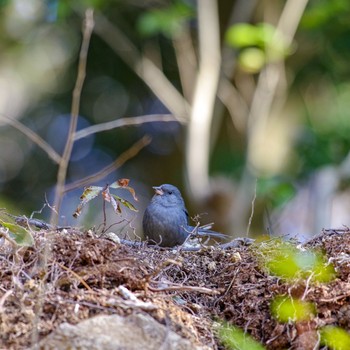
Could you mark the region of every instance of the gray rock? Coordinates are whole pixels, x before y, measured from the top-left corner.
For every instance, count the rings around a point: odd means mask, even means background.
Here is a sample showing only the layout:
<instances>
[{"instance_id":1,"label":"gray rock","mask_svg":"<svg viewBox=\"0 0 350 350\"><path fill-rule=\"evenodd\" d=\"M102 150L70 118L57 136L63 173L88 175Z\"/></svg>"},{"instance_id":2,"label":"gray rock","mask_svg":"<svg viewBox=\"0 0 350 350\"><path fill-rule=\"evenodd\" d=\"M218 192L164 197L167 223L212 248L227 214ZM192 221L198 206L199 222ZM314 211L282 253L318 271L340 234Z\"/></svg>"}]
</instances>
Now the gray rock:
<instances>
[{"instance_id":1,"label":"gray rock","mask_svg":"<svg viewBox=\"0 0 350 350\"><path fill-rule=\"evenodd\" d=\"M122 317L117 315L107 315L97 316L83 321L76 325L65 323L61 324L58 328L30 349L35 350L49 350L53 349L66 350L82 350L86 349L93 350L137 350L141 349L146 350L162 349L169 350L203 350L209 348L196 346L187 339L183 338L155 320L151 316L144 314L133 314L126 317Z\"/></svg>"}]
</instances>

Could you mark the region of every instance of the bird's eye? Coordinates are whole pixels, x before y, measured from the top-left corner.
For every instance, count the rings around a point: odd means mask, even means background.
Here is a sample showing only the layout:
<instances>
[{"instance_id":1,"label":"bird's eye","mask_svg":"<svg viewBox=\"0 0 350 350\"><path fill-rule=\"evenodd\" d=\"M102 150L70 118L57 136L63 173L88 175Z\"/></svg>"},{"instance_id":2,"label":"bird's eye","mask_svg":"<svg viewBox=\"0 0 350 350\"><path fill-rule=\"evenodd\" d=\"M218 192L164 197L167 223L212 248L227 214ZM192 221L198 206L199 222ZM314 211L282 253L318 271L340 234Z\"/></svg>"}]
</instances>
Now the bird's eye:
<instances>
[{"instance_id":1,"label":"bird's eye","mask_svg":"<svg viewBox=\"0 0 350 350\"><path fill-rule=\"evenodd\" d=\"M168 191L169 196L170 195L174 193L172 191Z\"/></svg>"}]
</instances>

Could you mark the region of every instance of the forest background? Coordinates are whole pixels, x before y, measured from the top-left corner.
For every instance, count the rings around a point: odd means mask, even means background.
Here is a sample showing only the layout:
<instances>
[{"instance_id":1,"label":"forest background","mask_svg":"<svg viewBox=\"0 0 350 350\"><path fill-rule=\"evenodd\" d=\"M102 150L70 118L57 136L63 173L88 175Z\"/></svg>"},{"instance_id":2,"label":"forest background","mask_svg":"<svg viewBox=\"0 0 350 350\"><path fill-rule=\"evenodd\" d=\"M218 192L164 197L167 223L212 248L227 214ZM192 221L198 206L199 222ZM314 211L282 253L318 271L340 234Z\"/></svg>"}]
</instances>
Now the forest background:
<instances>
[{"instance_id":1,"label":"forest background","mask_svg":"<svg viewBox=\"0 0 350 350\"><path fill-rule=\"evenodd\" d=\"M120 222L116 231L138 234L143 210L152 195L151 186L167 183L175 184L182 190L191 214L200 213L200 222L216 221L215 229L237 236L266 233L304 238L325 228L349 225L350 193L348 187L350 172L350 69L350 3L346 0L307 0L165 1L115 1L4 0L0 5L0 206L15 214L27 215L40 210L45 202L53 204L57 177L57 155L62 154L66 142L72 107L72 96L77 77L83 23L87 9L93 10L94 27L87 53L86 75L81 95L77 133L67 173L67 186L59 216L59 224L82 225L98 225L103 219L101 202L96 201L76 220L72 216L84 187L71 185L117 161L117 165L110 174L101 179L93 178L87 185L104 185L121 178L128 178L139 199L136 203L128 191L118 193L131 201L139 210L138 214L124 210L124 219L108 214L110 222ZM52 212L47 206L38 217L48 220ZM49 146L51 153L38 145L40 139ZM30 140L30 130L37 134Z\"/></svg>"}]
</instances>

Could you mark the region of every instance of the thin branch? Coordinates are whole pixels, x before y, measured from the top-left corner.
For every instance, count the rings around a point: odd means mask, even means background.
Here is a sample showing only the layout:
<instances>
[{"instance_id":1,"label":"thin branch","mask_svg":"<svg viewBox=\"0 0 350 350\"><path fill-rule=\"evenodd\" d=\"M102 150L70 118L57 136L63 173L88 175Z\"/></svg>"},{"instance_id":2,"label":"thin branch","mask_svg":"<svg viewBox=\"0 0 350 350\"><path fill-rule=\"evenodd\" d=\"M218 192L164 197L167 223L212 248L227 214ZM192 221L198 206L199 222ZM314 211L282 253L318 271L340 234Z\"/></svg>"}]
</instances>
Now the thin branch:
<instances>
[{"instance_id":1,"label":"thin branch","mask_svg":"<svg viewBox=\"0 0 350 350\"><path fill-rule=\"evenodd\" d=\"M180 34L173 39L173 45L177 62L182 89L185 99L191 103L193 95L195 85L195 81L198 68L197 56L194 48L193 43L191 36L189 25L185 25Z\"/></svg>"},{"instance_id":2,"label":"thin branch","mask_svg":"<svg viewBox=\"0 0 350 350\"><path fill-rule=\"evenodd\" d=\"M146 57L142 55L129 39L120 31L116 25L110 22L100 12L96 17L96 24L95 31L117 54L144 82L170 111L175 116L178 121L182 123L186 122L190 107L187 102L179 92L158 67L150 60Z\"/></svg>"},{"instance_id":3,"label":"thin branch","mask_svg":"<svg viewBox=\"0 0 350 350\"><path fill-rule=\"evenodd\" d=\"M58 164L61 160L61 156L44 140L36 133L17 120L3 115L0 115L0 120L4 121L7 124L13 127L22 133L29 139L42 149L54 162Z\"/></svg>"},{"instance_id":4,"label":"thin branch","mask_svg":"<svg viewBox=\"0 0 350 350\"><path fill-rule=\"evenodd\" d=\"M0 302L0 312L5 314L5 312L4 305L6 300L10 295L14 293L14 290L7 290L5 294L1 297Z\"/></svg>"},{"instance_id":5,"label":"thin branch","mask_svg":"<svg viewBox=\"0 0 350 350\"><path fill-rule=\"evenodd\" d=\"M169 287L155 288L148 286L148 289L153 292L163 292L167 291L186 292L197 292L212 295L216 295L221 294L221 292L217 290L213 290L205 287L195 286L186 286L178 284Z\"/></svg>"},{"instance_id":6,"label":"thin branch","mask_svg":"<svg viewBox=\"0 0 350 350\"><path fill-rule=\"evenodd\" d=\"M258 133L263 132L266 126L267 121L278 85L283 71L281 65L271 63L267 65L265 69L261 72L254 95L248 120L249 120L249 134L251 140ZM284 39L284 43L286 47L290 46L305 8L309 0L288 0L282 12L276 29L275 36L282 35ZM252 142L249 142L249 147L253 146ZM279 38L273 38L277 40Z\"/></svg>"},{"instance_id":7,"label":"thin branch","mask_svg":"<svg viewBox=\"0 0 350 350\"><path fill-rule=\"evenodd\" d=\"M280 97L284 93L283 89L279 89L279 85L281 81L284 70L284 62L269 63L262 71L259 76L250 108L248 119L248 137L247 160L238 190L236 194L236 201L241 204L232 211L232 217L235 224L239 229L243 229L246 225L245 221L249 210L251 194L253 190L255 175L252 174L251 165L255 163L254 159L257 149L256 140L264 135L269 138L267 127L270 114L273 104L276 100L276 92L278 91ZM275 35L284 37L284 43L287 47L291 44L302 15L307 4L308 0L288 0L286 3L280 16ZM275 36L272 40L279 40Z\"/></svg>"},{"instance_id":8,"label":"thin branch","mask_svg":"<svg viewBox=\"0 0 350 350\"><path fill-rule=\"evenodd\" d=\"M246 232L246 236L248 237L252 221L254 214L255 207L255 203L257 196L257 179L255 180L255 184L254 195L251 204L251 214L249 218Z\"/></svg>"},{"instance_id":9,"label":"thin branch","mask_svg":"<svg viewBox=\"0 0 350 350\"><path fill-rule=\"evenodd\" d=\"M166 266L170 265L174 265L181 266L181 262L177 261L173 259L166 259L168 260L164 261L159 265L155 268L153 272L145 276L144 279L147 284L152 280L152 278L160 274ZM156 281L151 281L154 283L156 283Z\"/></svg>"},{"instance_id":10,"label":"thin branch","mask_svg":"<svg viewBox=\"0 0 350 350\"><path fill-rule=\"evenodd\" d=\"M78 72L75 87L73 91L73 96L71 114L71 118L69 130L65 148L59 165L55 195L54 206L59 214L63 196L68 166L74 142L74 132L75 134L78 119L80 104L81 93L86 74L87 56L91 37L94 25L93 13L93 9L87 9L85 13L85 18L83 32L83 39L79 59ZM57 225L58 221L58 216L53 210L51 213L51 224Z\"/></svg>"},{"instance_id":11,"label":"thin branch","mask_svg":"<svg viewBox=\"0 0 350 350\"><path fill-rule=\"evenodd\" d=\"M112 121L91 126L80 130L75 133L74 141L84 138L92 134L95 134L100 132L107 131L117 128L127 126L136 125L140 125L145 123L158 122L165 122L178 121L173 115L169 114L155 114L151 115L147 115L134 117L131 117L116 119Z\"/></svg>"},{"instance_id":12,"label":"thin branch","mask_svg":"<svg viewBox=\"0 0 350 350\"><path fill-rule=\"evenodd\" d=\"M233 124L238 131L244 134L246 127L246 120L249 113L249 108L247 103L239 92L235 87L228 79L223 76L220 80L218 88L218 97L222 103L227 109L231 117Z\"/></svg>"},{"instance_id":13,"label":"thin branch","mask_svg":"<svg viewBox=\"0 0 350 350\"><path fill-rule=\"evenodd\" d=\"M124 307L140 308L146 310L154 310L158 308L156 305L150 302L146 302L138 299L135 294L122 285L121 285L116 289L119 293L125 300L122 301L115 299L115 302L109 302L110 305L114 305L114 304L119 306Z\"/></svg>"},{"instance_id":14,"label":"thin branch","mask_svg":"<svg viewBox=\"0 0 350 350\"><path fill-rule=\"evenodd\" d=\"M233 49L230 45L223 45L221 54L222 58L221 73L221 77L218 86L218 97L222 103L218 103L215 108L212 125L211 140L211 145L214 145L219 136L220 126L223 122L223 118L226 113L225 108L226 108L236 129L244 135L247 125L247 117L249 113L249 108L248 104L240 94L237 87L237 90L231 81L236 67L237 59L237 50ZM236 0L232 6L230 18L224 31L238 23L245 23L250 21L253 15L258 0Z\"/></svg>"},{"instance_id":15,"label":"thin branch","mask_svg":"<svg viewBox=\"0 0 350 350\"><path fill-rule=\"evenodd\" d=\"M77 181L65 186L64 192L68 192L73 190L77 188L84 187L89 185L93 182L96 182L102 179L112 172L120 167L130 159L137 155L141 150L151 142L151 138L147 135L138 141L127 150L120 155L115 161L101 170L94 174Z\"/></svg>"},{"instance_id":16,"label":"thin branch","mask_svg":"<svg viewBox=\"0 0 350 350\"><path fill-rule=\"evenodd\" d=\"M6 240L11 244L12 248L16 249L18 246L18 245L15 240L10 237L8 233L8 229L4 230L3 230L1 226L0 233L0 237L2 237Z\"/></svg>"},{"instance_id":17,"label":"thin branch","mask_svg":"<svg viewBox=\"0 0 350 350\"><path fill-rule=\"evenodd\" d=\"M84 279L75 272L69 268L60 263L57 263L60 267L70 273L77 278L80 282L87 290L92 291L93 291L89 285L84 281Z\"/></svg>"}]
</instances>

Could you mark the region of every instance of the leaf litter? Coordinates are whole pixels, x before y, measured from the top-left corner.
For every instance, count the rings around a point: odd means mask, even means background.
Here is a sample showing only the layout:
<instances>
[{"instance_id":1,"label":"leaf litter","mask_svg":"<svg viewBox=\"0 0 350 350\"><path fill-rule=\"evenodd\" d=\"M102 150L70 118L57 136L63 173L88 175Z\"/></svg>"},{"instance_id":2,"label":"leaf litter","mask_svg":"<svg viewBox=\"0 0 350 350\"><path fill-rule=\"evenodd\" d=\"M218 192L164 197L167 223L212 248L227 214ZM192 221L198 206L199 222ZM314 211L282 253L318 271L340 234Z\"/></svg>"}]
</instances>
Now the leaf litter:
<instances>
[{"instance_id":1,"label":"leaf litter","mask_svg":"<svg viewBox=\"0 0 350 350\"><path fill-rule=\"evenodd\" d=\"M269 349L294 348L311 349L317 339L318 329L327 326L340 326L346 331L350 330L349 278L350 274L350 229L327 230L304 245L302 249L322 249L327 259L335 265L336 277L326 283L316 282L304 278L291 280L272 275L267 266L261 265L261 243L225 249L218 247L205 247L196 253L178 249L168 250L149 247L141 242L138 246L119 244L104 238L98 237L90 231L81 231L71 228L62 231L42 230L32 232L34 243L31 247L23 246L15 247L5 239L0 246L0 346L7 349L24 349L30 347L34 339L40 340L64 322L76 324L95 315L106 314L127 315L131 313L146 312L160 322L198 345L205 345L213 349L225 349L219 338L218 323L225 322L241 329ZM314 305L314 313L308 318L295 322L279 322L271 310L271 304L281 296L299 298ZM263 252L269 254L265 245Z\"/></svg>"}]
</instances>

